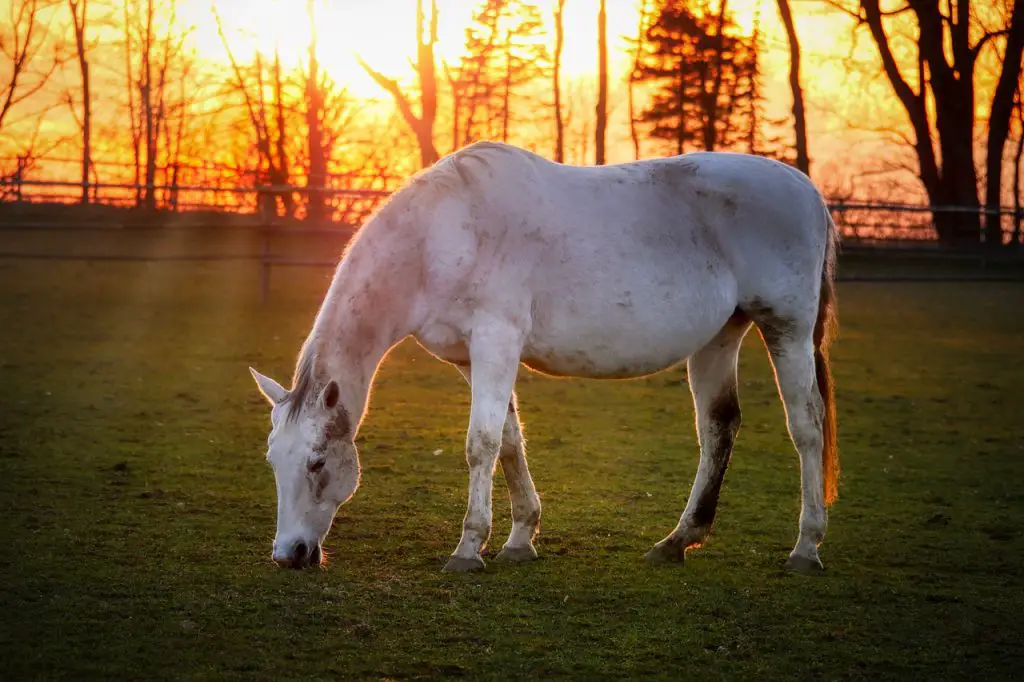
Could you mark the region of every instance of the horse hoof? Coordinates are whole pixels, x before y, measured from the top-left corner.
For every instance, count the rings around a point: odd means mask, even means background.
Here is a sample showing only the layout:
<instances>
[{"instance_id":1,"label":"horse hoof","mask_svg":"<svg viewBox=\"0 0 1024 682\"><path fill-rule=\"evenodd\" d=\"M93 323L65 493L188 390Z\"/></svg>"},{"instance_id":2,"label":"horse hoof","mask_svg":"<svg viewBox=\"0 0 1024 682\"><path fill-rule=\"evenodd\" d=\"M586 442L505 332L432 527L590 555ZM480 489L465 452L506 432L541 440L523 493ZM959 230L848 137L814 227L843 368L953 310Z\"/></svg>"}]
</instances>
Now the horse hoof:
<instances>
[{"instance_id":1,"label":"horse hoof","mask_svg":"<svg viewBox=\"0 0 1024 682\"><path fill-rule=\"evenodd\" d=\"M817 557L811 557L795 554L791 554L784 565L786 569L802 574L809 575L816 575L822 573L824 570L822 563Z\"/></svg>"},{"instance_id":2,"label":"horse hoof","mask_svg":"<svg viewBox=\"0 0 1024 682\"><path fill-rule=\"evenodd\" d=\"M510 547L505 545L495 558L496 561L502 561L516 563L532 561L538 558L537 550L531 545L523 547Z\"/></svg>"},{"instance_id":3,"label":"horse hoof","mask_svg":"<svg viewBox=\"0 0 1024 682\"><path fill-rule=\"evenodd\" d=\"M648 563L656 564L665 563L674 563L683 564L685 560L685 551L684 547L681 543L664 540L657 544L645 554L645 558Z\"/></svg>"},{"instance_id":4,"label":"horse hoof","mask_svg":"<svg viewBox=\"0 0 1024 682\"><path fill-rule=\"evenodd\" d=\"M464 573L484 570L485 565L483 560L479 556L471 558L466 558L452 555L449 559L442 570L442 572L449 573Z\"/></svg>"}]
</instances>

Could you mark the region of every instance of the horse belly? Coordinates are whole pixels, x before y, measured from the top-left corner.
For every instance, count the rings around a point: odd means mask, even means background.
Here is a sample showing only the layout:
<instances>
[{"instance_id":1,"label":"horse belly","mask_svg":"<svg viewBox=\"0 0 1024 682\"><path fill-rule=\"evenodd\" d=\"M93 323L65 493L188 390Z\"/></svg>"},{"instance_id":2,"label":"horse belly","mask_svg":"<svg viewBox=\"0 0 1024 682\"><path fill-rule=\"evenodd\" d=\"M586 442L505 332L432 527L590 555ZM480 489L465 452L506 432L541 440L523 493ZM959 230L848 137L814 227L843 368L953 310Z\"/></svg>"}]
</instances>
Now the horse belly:
<instances>
[{"instance_id":1,"label":"horse belly","mask_svg":"<svg viewBox=\"0 0 1024 682\"><path fill-rule=\"evenodd\" d=\"M531 369L554 376L597 378L631 378L653 374L679 363L711 340L735 310L735 299L724 292L717 295L703 288L704 295L699 301L682 294L648 296L646 301L633 300L628 297L611 298L597 297L593 300L554 300L534 305L534 325L523 349L522 362Z\"/></svg>"}]
</instances>

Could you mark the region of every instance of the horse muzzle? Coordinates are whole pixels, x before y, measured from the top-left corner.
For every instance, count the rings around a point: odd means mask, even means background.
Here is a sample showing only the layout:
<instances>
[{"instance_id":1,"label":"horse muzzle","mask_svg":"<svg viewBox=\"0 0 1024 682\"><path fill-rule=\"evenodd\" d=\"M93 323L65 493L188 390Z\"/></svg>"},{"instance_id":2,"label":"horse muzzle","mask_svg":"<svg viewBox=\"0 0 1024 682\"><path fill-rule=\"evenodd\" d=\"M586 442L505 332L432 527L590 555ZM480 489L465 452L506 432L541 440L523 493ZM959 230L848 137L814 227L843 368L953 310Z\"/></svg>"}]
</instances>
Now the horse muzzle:
<instances>
[{"instance_id":1,"label":"horse muzzle","mask_svg":"<svg viewBox=\"0 0 1024 682\"><path fill-rule=\"evenodd\" d=\"M290 545L285 552L279 554L276 545L272 558L279 567L286 568L301 569L320 566L323 558L322 549L318 542L308 543L299 541Z\"/></svg>"}]
</instances>

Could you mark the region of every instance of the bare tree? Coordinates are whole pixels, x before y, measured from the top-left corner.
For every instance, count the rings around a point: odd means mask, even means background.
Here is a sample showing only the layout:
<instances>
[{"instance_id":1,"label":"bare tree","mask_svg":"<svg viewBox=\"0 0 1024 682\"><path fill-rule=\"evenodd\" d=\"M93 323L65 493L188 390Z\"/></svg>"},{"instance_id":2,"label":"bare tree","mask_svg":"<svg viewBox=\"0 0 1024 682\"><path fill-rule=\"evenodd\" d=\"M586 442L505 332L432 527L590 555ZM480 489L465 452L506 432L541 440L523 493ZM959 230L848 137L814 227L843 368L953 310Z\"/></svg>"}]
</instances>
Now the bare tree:
<instances>
[{"instance_id":1,"label":"bare tree","mask_svg":"<svg viewBox=\"0 0 1024 682\"><path fill-rule=\"evenodd\" d=\"M595 146L595 165L605 165L605 152L607 121L608 80L607 45L607 21L606 0L600 0L598 14L598 93L596 109Z\"/></svg>"},{"instance_id":2,"label":"bare tree","mask_svg":"<svg viewBox=\"0 0 1024 682\"><path fill-rule=\"evenodd\" d=\"M325 194L317 189L324 187L326 182L326 163L324 149L322 127L323 93L320 86L319 67L316 53L317 45L317 37L314 0L307 0L307 12L309 20L311 36L308 51L308 71L306 75L306 103L307 145L309 157L309 171L306 185L311 188L307 201L307 217L314 221L323 220L325 213Z\"/></svg>"},{"instance_id":3,"label":"bare tree","mask_svg":"<svg viewBox=\"0 0 1024 682\"><path fill-rule=\"evenodd\" d=\"M169 89L188 63L183 50L189 31L178 22L177 0L147 0L140 2L125 0L123 6L125 69L131 125L136 185L142 184L137 190L136 203L151 211L157 208L157 175L161 162L166 166L169 162L165 131L170 111Z\"/></svg>"},{"instance_id":4,"label":"bare tree","mask_svg":"<svg viewBox=\"0 0 1024 682\"><path fill-rule=\"evenodd\" d=\"M794 119L794 128L797 159L797 167L804 173L809 175L809 156L806 125L806 118L800 73L801 61L801 51L790 7L789 0L777 0L778 8L788 37L790 67L789 72L789 81L793 99L792 108Z\"/></svg>"},{"instance_id":5,"label":"bare tree","mask_svg":"<svg viewBox=\"0 0 1024 682\"><path fill-rule=\"evenodd\" d=\"M431 14L428 27L424 28L426 21L424 10L424 0L417 0L416 14L417 38L417 55L416 68L419 82L420 100L420 116L416 115L408 98L402 91L396 80L387 77L374 69L360 58L359 63L377 83L392 95L405 121L416 136L419 147L422 167L427 168L437 161L438 155L433 138L433 132L437 109L437 89L434 47L437 41L438 11L436 0L431 0Z\"/></svg>"},{"instance_id":6,"label":"bare tree","mask_svg":"<svg viewBox=\"0 0 1024 682\"><path fill-rule=\"evenodd\" d=\"M90 76L86 35L88 15L88 0L68 0L68 8L71 14L73 31L75 37L76 53L80 72L82 92L81 117L79 121L82 137L81 182L82 186L81 203L86 204L90 201L89 187L91 168L91 109ZM74 100L69 96L69 103Z\"/></svg>"},{"instance_id":7,"label":"bare tree","mask_svg":"<svg viewBox=\"0 0 1024 682\"><path fill-rule=\"evenodd\" d=\"M1021 243L1022 199L1021 190L1021 166L1024 155L1024 103L1020 89L1018 88L1015 105L1018 127L1018 134L1014 159L1013 182L1013 198L1015 210L1013 224L1013 230L1011 244L1015 247L1019 247Z\"/></svg>"},{"instance_id":8,"label":"bare tree","mask_svg":"<svg viewBox=\"0 0 1024 682\"><path fill-rule=\"evenodd\" d=\"M8 115L14 107L30 98L43 88L62 60L62 56L57 50L45 61L41 58L51 19L42 17L43 12L55 4L52 0L10 0L7 7L8 15L5 22L0 25L0 52L9 63L7 76L0 85L0 132Z\"/></svg>"},{"instance_id":9,"label":"bare tree","mask_svg":"<svg viewBox=\"0 0 1024 682\"><path fill-rule=\"evenodd\" d=\"M1010 122L1014 107L1015 96L1020 86L1021 64L1024 53L1024 0L1015 0L1009 26L1001 73L994 94L989 119L986 152L986 184L985 203L990 212L986 214L985 235L986 244L997 246L1003 244L1002 217L998 211L1001 205L1002 174L1003 168L1003 151L1010 132Z\"/></svg>"},{"instance_id":10,"label":"bare tree","mask_svg":"<svg viewBox=\"0 0 1024 682\"><path fill-rule=\"evenodd\" d=\"M546 106L515 106L512 101L532 100L541 90L536 86L538 79L549 79L552 68L544 33L543 19L537 6L524 0L486 0L478 6L466 31L464 53L457 70L450 70L449 78L458 107L453 117L461 121L463 144L488 137L508 141L511 135L513 113L520 117L530 111L546 110Z\"/></svg>"},{"instance_id":11,"label":"bare tree","mask_svg":"<svg viewBox=\"0 0 1024 682\"><path fill-rule=\"evenodd\" d=\"M222 44L228 57L233 77L230 90L239 94L256 139L257 165L271 185L282 186L287 185L289 180L289 162L285 144L287 127L285 113L283 78L279 50L275 49L274 59L270 68L271 87L275 102L275 111L269 115L265 92L264 67L262 55L257 51L249 74L239 63L230 45L219 14L214 6L212 10ZM286 192L277 197L268 193L261 197L262 211L275 214L277 199L281 199L286 216L294 213L294 202L291 194ZM276 131L272 128L269 119L273 114Z\"/></svg>"},{"instance_id":12,"label":"bare tree","mask_svg":"<svg viewBox=\"0 0 1024 682\"><path fill-rule=\"evenodd\" d=\"M561 61L564 45L564 9L566 0L556 0L554 17L555 39L555 45L553 57L552 84L553 88L555 123L555 161L563 164L565 143L564 136L564 125L562 107L561 78Z\"/></svg>"},{"instance_id":13,"label":"bare tree","mask_svg":"<svg viewBox=\"0 0 1024 682\"><path fill-rule=\"evenodd\" d=\"M846 10L868 28L877 47L884 72L906 113L913 131L912 145L918 160L918 176L930 202L936 205L952 204L976 210L956 213L939 212L933 217L939 239L951 243L978 243L981 232L974 135L976 101L975 70L979 54L988 42L1009 32L1008 28L990 30L977 21L978 13L969 0L942 4L937 0L912 0L882 9L879 0L861 0L856 10ZM892 17L912 17L916 24L915 36L909 42L901 36L899 41L916 47L915 60L899 59L894 53L887 20ZM1000 80L1020 72L1020 57L1014 64L1004 60ZM1024 8L1021 0L1015 0L1013 15L1019 17ZM915 71L909 78L903 72L912 65Z\"/></svg>"},{"instance_id":14,"label":"bare tree","mask_svg":"<svg viewBox=\"0 0 1024 682\"><path fill-rule=\"evenodd\" d=\"M648 19L651 11L650 0L641 0L639 7L639 15L637 32L634 44L634 50L632 70L627 80L628 94L628 113L630 124L630 134L634 149L634 159L639 160L641 156L641 151L636 103L636 79L634 75L640 70Z\"/></svg>"},{"instance_id":15,"label":"bare tree","mask_svg":"<svg viewBox=\"0 0 1024 682\"><path fill-rule=\"evenodd\" d=\"M640 59L630 78L655 86L648 103L639 120L650 124L649 136L672 143L676 154L680 154L695 146L710 151L719 148L735 148L743 142L750 142L751 119L756 116L759 96L757 85L758 71L757 36L741 36L726 3L722 2L717 13L711 11L707 3L694 9L690 0L673 0L661 3L646 27Z\"/></svg>"},{"instance_id":16,"label":"bare tree","mask_svg":"<svg viewBox=\"0 0 1024 682\"><path fill-rule=\"evenodd\" d=\"M123 5L122 23L124 43L125 67L125 81L127 89L127 96L133 160L133 183L136 187L135 198L136 205L140 205L142 200L142 194L140 186L141 172L141 125L136 111L135 74L134 62L132 58L134 47L131 16L132 0L124 0Z\"/></svg>"},{"instance_id":17,"label":"bare tree","mask_svg":"<svg viewBox=\"0 0 1024 682\"><path fill-rule=\"evenodd\" d=\"M723 63L725 59L724 40L724 30L727 13L728 0L720 0L719 10L715 28L715 33L712 40L714 45L713 50L715 65L710 92L706 93L702 90L701 94L706 97L706 112L705 123L703 127L704 149L711 151L715 149L717 138L717 127L719 116L718 112L723 78Z\"/></svg>"}]
</instances>

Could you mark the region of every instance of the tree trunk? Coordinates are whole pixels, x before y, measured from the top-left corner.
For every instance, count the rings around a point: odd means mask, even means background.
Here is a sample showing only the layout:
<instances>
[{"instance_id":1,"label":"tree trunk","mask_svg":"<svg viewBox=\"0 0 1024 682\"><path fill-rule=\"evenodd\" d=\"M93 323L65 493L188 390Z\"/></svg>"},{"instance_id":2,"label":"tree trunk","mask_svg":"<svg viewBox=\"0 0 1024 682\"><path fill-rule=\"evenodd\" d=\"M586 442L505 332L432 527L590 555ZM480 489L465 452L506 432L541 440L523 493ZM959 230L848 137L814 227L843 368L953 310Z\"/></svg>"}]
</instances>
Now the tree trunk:
<instances>
[{"instance_id":1,"label":"tree trunk","mask_svg":"<svg viewBox=\"0 0 1024 682\"><path fill-rule=\"evenodd\" d=\"M420 132L416 135L420 141L421 155L421 162L424 168L434 164L439 158L433 139L433 131L435 123L437 107L437 89L434 47L438 39L438 8L436 0L431 0L431 13L427 40L420 40L418 48L418 67L421 90L421 103ZM422 10L420 9L418 17L422 23Z\"/></svg>"},{"instance_id":2,"label":"tree trunk","mask_svg":"<svg viewBox=\"0 0 1024 682\"><path fill-rule=\"evenodd\" d=\"M973 51L964 49L966 25L954 25L951 31L952 52L957 61L954 69L946 60L944 25L952 20L940 15L937 3L910 3L919 24L918 50L920 91L915 93L901 73L884 30L879 0L861 0L864 19L878 48L884 71L907 114L915 134L914 148L919 162L919 177L932 205L966 207L980 210L972 139L974 118ZM980 235L979 212L939 212L933 214L936 233L941 241L951 244L977 243ZM925 75L934 101L941 165L936 159L931 133ZM960 21L966 22L965 14L970 3L965 0L957 6Z\"/></svg>"},{"instance_id":3,"label":"tree trunk","mask_svg":"<svg viewBox=\"0 0 1024 682\"><path fill-rule=\"evenodd\" d=\"M73 22L77 55L80 71L82 86L82 152L81 175L82 192L80 202L87 205L90 201L91 147L91 105L89 65L87 55L86 39L88 0L68 0Z\"/></svg>"},{"instance_id":4,"label":"tree trunk","mask_svg":"<svg viewBox=\"0 0 1024 682\"><path fill-rule=\"evenodd\" d=\"M556 0L555 19L555 46L553 58L553 83L555 126L555 162L564 163L564 123L562 113L561 90L561 60L564 47L564 8L566 0Z\"/></svg>"},{"instance_id":5,"label":"tree trunk","mask_svg":"<svg viewBox=\"0 0 1024 682\"><path fill-rule=\"evenodd\" d=\"M507 33L505 47L505 70L502 95L503 103L501 114L502 126L502 133L501 138L503 143L508 143L509 137L510 115L510 102L512 82L512 65L511 42L511 35Z\"/></svg>"},{"instance_id":6,"label":"tree trunk","mask_svg":"<svg viewBox=\"0 0 1024 682\"><path fill-rule=\"evenodd\" d=\"M727 0L721 0L716 29L716 40L715 71L712 82L712 89L708 97L708 102L706 108L707 115L704 132L704 150L709 151L714 151L717 143L718 104L723 76L724 50L724 39L723 35L725 19L727 10Z\"/></svg>"},{"instance_id":7,"label":"tree trunk","mask_svg":"<svg viewBox=\"0 0 1024 682\"><path fill-rule=\"evenodd\" d=\"M1018 135L1016 151L1014 159L1013 187L1014 207L1015 211L1012 243L1013 247L1019 247L1021 242L1021 223L1022 219L1021 196L1021 165L1024 154L1024 103L1018 99L1016 105L1020 127Z\"/></svg>"},{"instance_id":8,"label":"tree trunk","mask_svg":"<svg viewBox=\"0 0 1024 682\"><path fill-rule=\"evenodd\" d=\"M142 196L140 185L141 175L141 124L138 118L136 107L136 86L132 61L131 21L129 12L132 0L124 0L123 9L123 25L125 41L125 67L127 94L132 141L133 163L133 183L135 187L135 207L141 206Z\"/></svg>"},{"instance_id":9,"label":"tree trunk","mask_svg":"<svg viewBox=\"0 0 1024 682\"><path fill-rule=\"evenodd\" d=\"M777 0L779 11L785 27L788 39L790 60L789 81L793 100L792 109L794 117L794 128L797 159L797 168L809 176L809 158L804 101L800 76L801 58L800 46L796 32L790 7L789 0Z\"/></svg>"},{"instance_id":10,"label":"tree trunk","mask_svg":"<svg viewBox=\"0 0 1024 682\"><path fill-rule=\"evenodd\" d=\"M307 218L312 221L322 221L326 214L326 195L320 189L326 185L326 166L321 125L322 121L321 113L323 106L323 94L320 89L317 54L317 38L314 0L307 0L307 10L311 34L308 56L308 72L306 86L306 97L307 143L309 159L309 173L306 186L313 189L309 190Z\"/></svg>"},{"instance_id":11,"label":"tree trunk","mask_svg":"<svg viewBox=\"0 0 1024 682\"><path fill-rule=\"evenodd\" d=\"M607 23L606 0L600 0L598 16L598 99L596 108L595 147L595 161L597 165L604 165L606 161L605 154L607 119L608 72L607 55Z\"/></svg>"},{"instance_id":12,"label":"tree trunk","mask_svg":"<svg viewBox=\"0 0 1024 682\"><path fill-rule=\"evenodd\" d=\"M420 87L421 114L418 118L413 111L411 104L394 79L387 78L360 59L360 64L375 81L392 95L404 119L417 138L422 168L426 168L434 164L439 158L433 139L433 130L436 118L437 98L436 68L434 58L434 46L437 42L438 12L436 0L431 0L431 16L426 40L423 36L425 19L423 7L424 0L417 0L416 10L417 56L416 66Z\"/></svg>"},{"instance_id":13,"label":"tree trunk","mask_svg":"<svg viewBox=\"0 0 1024 682\"><path fill-rule=\"evenodd\" d=\"M1000 246L1003 240L1002 217L998 212L1002 201L1001 192L1002 186L1003 152L1010 130L1010 121L1014 106L1014 97L1019 87L1022 55L1024 55L1024 0L1015 1L1001 72L994 95L989 120L986 154L986 186L985 205L990 212L986 214L985 229L985 245Z\"/></svg>"},{"instance_id":14,"label":"tree trunk","mask_svg":"<svg viewBox=\"0 0 1024 682\"><path fill-rule=\"evenodd\" d=\"M634 76L640 67L645 35L648 7L648 0L641 0L633 65L633 70L628 80L628 112L630 123L630 133L634 151L634 159L639 160L641 156L641 150L635 100L635 80Z\"/></svg>"},{"instance_id":15,"label":"tree trunk","mask_svg":"<svg viewBox=\"0 0 1024 682\"><path fill-rule=\"evenodd\" d=\"M155 115L153 109L152 73L153 25L155 11L152 0L147 0L146 9L146 20L143 49L142 80L141 91L146 143L144 206L147 211L155 211L156 205L155 189L154 191L156 168L156 142Z\"/></svg>"},{"instance_id":16,"label":"tree trunk","mask_svg":"<svg viewBox=\"0 0 1024 682\"><path fill-rule=\"evenodd\" d=\"M276 141L274 146L276 156L270 152L270 128L264 121L263 127L266 143L269 166L268 174L271 184L281 187L287 186L291 183L290 164L286 148L287 134L287 127L283 97L283 82L279 51L275 48L275 56L273 68L273 90L275 111ZM292 217L296 211L292 192L282 190L275 197L275 206L279 198L286 217ZM264 108L261 77L260 92L260 117L264 118ZM262 74L262 60L257 62L258 71Z\"/></svg>"}]
</instances>

